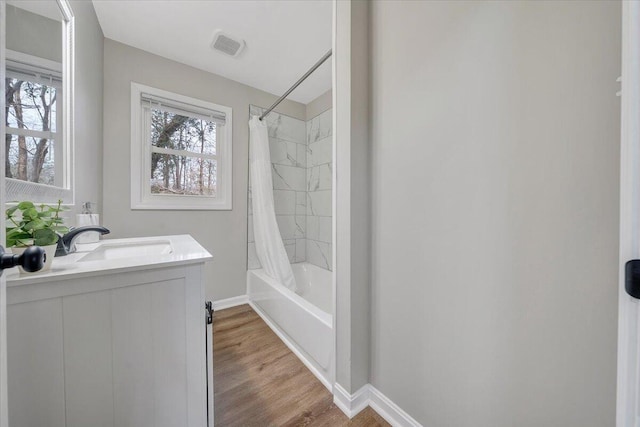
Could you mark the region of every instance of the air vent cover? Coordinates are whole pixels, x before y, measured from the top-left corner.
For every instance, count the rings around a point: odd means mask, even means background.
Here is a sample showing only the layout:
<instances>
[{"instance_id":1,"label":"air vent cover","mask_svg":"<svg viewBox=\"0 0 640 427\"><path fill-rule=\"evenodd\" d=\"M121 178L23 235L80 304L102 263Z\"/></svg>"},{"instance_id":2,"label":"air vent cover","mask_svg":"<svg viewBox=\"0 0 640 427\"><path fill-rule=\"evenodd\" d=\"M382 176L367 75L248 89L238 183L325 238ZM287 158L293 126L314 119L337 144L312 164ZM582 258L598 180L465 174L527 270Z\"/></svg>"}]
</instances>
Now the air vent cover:
<instances>
[{"instance_id":1,"label":"air vent cover","mask_svg":"<svg viewBox=\"0 0 640 427\"><path fill-rule=\"evenodd\" d=\"M245 42L242 40L229 35L221 31L216 31L213 40L211 44L211 48L218 51L234 57L237 57L242 51L245 46Z\"/></svg>"}]
</instances>

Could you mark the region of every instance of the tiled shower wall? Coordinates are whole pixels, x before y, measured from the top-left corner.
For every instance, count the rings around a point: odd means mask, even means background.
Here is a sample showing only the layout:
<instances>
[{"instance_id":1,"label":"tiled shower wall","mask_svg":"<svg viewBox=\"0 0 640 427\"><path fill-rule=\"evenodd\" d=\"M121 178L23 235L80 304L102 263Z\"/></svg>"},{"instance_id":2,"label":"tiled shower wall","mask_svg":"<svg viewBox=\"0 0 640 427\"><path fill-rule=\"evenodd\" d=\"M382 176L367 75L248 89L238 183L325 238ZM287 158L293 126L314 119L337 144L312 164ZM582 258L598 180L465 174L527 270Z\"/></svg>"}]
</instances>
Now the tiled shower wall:
<instances>
[{"instance_id":1,"label":"tiled shower wall","mask_svg":"<svg viewBox=\"0 0 640 427\"><path fill-rule=\"evenodd\" d=\"M306 122L273 112L266 118L268 127L276 217L285 248L291 263L307 261L326 269L331 269L331 216L332 150L331 137L332 133L331 110ZM256 256L253 229L251 190L249 185L248 252L248 269L260 268L260 264ZM264 109L251 105L250 110L251 115L261 114Z\"/></svg>"},{"instance_id":2,"label":"tiled shower wall","mask_svg":"<svg viewBox=\"0 0 640 427\"><path fill-rule=\"evenodd\" d=\"M320 267L331 270L332 266L332 150L332 110L330 109L306 122L307 157L306 161L307 167L306 245L307 261Z\"/></svg>"}]
</instances>

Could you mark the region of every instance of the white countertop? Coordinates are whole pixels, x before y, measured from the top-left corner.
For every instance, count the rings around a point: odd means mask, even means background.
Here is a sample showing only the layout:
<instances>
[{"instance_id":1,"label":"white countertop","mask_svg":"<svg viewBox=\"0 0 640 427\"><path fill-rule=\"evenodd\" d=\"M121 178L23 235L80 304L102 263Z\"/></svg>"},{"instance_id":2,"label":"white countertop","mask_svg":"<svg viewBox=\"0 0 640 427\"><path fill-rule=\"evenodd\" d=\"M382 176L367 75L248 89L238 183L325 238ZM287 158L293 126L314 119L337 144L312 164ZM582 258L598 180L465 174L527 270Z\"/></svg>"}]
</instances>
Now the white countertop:
<instances>
[{"instance_id":1,"label":"white countertop","mask_svg":"<svg viewBox=\"0 0 640 427\"><path fill-rule=\"evenodd\" d=\"M77 245L77 251L69 255L55 258L50 271L25 274L20 274L17 268L5 270L8 287L81 277L93 276L162 267L167 267L190 264L201 263L213 259L212 255L206 250L190 235L175 235L171 236L161 236L119 239L108 239L102 240L98 243ZM167 254L133 256L114 259L85 261L81 261L81 259L102 245L131 244L160 241L170 241L172 252Z\"/></svg>"}]
</instances>

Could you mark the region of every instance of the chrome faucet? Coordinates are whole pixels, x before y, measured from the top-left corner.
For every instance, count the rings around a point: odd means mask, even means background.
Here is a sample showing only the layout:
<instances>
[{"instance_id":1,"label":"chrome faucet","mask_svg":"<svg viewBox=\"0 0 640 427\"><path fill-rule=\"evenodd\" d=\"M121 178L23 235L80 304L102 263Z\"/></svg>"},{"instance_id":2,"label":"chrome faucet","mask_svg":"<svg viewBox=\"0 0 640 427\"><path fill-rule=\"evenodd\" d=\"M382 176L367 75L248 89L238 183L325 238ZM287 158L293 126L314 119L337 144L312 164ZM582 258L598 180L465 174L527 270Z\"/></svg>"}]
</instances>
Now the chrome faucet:
<instances>
[{"instance_id":1,"label":"chrome faucet","mask_svg":"<svg viewBox=\"0 0 640 427\"><path fill-rule=\"evenodd\" d=\"M81 233L93 231L98 232L102 235L111 233L109 232L111 231L104 227L100 226L81 226L83 227L73 228L67 233L63 236L59 238L56 250L55 257L67 255L76 251L75 242L76 239Z\"/></svg>"}]
</instances>

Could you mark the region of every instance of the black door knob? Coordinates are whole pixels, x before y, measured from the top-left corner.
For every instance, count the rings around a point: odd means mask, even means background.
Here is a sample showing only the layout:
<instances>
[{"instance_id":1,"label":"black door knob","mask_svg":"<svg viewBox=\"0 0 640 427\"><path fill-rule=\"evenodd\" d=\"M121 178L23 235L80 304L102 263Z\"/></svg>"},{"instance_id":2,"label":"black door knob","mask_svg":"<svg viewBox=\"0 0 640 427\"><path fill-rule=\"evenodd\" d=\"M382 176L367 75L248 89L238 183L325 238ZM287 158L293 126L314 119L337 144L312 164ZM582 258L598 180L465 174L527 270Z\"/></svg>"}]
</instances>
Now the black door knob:
<instances>
[{"instance_id":1,"label":"black door knob","mask_svg":"<svg viewBox=\"0 0 640 427\"><path fill-rule=\"evenodd\" d=\"M631 296L635 298L640 298L640 260L635 259L633 260L629 260L625 265L625 289L627 293Z\"/></svg>"},{"instance_id":2,"label":"black door knob","mask_svg":"<svg viewBox=\"0 0 640 427\"><path fill-rule=\"evenodd\" d=\"M0 275L2 274L2 270L20 265L26 272L35 272L42 269L46 260L46 254L43 248L36 246L29 247L20 255L9 254L5 253L4 247L0 246Z\"/></svg>"}]
</instances>

